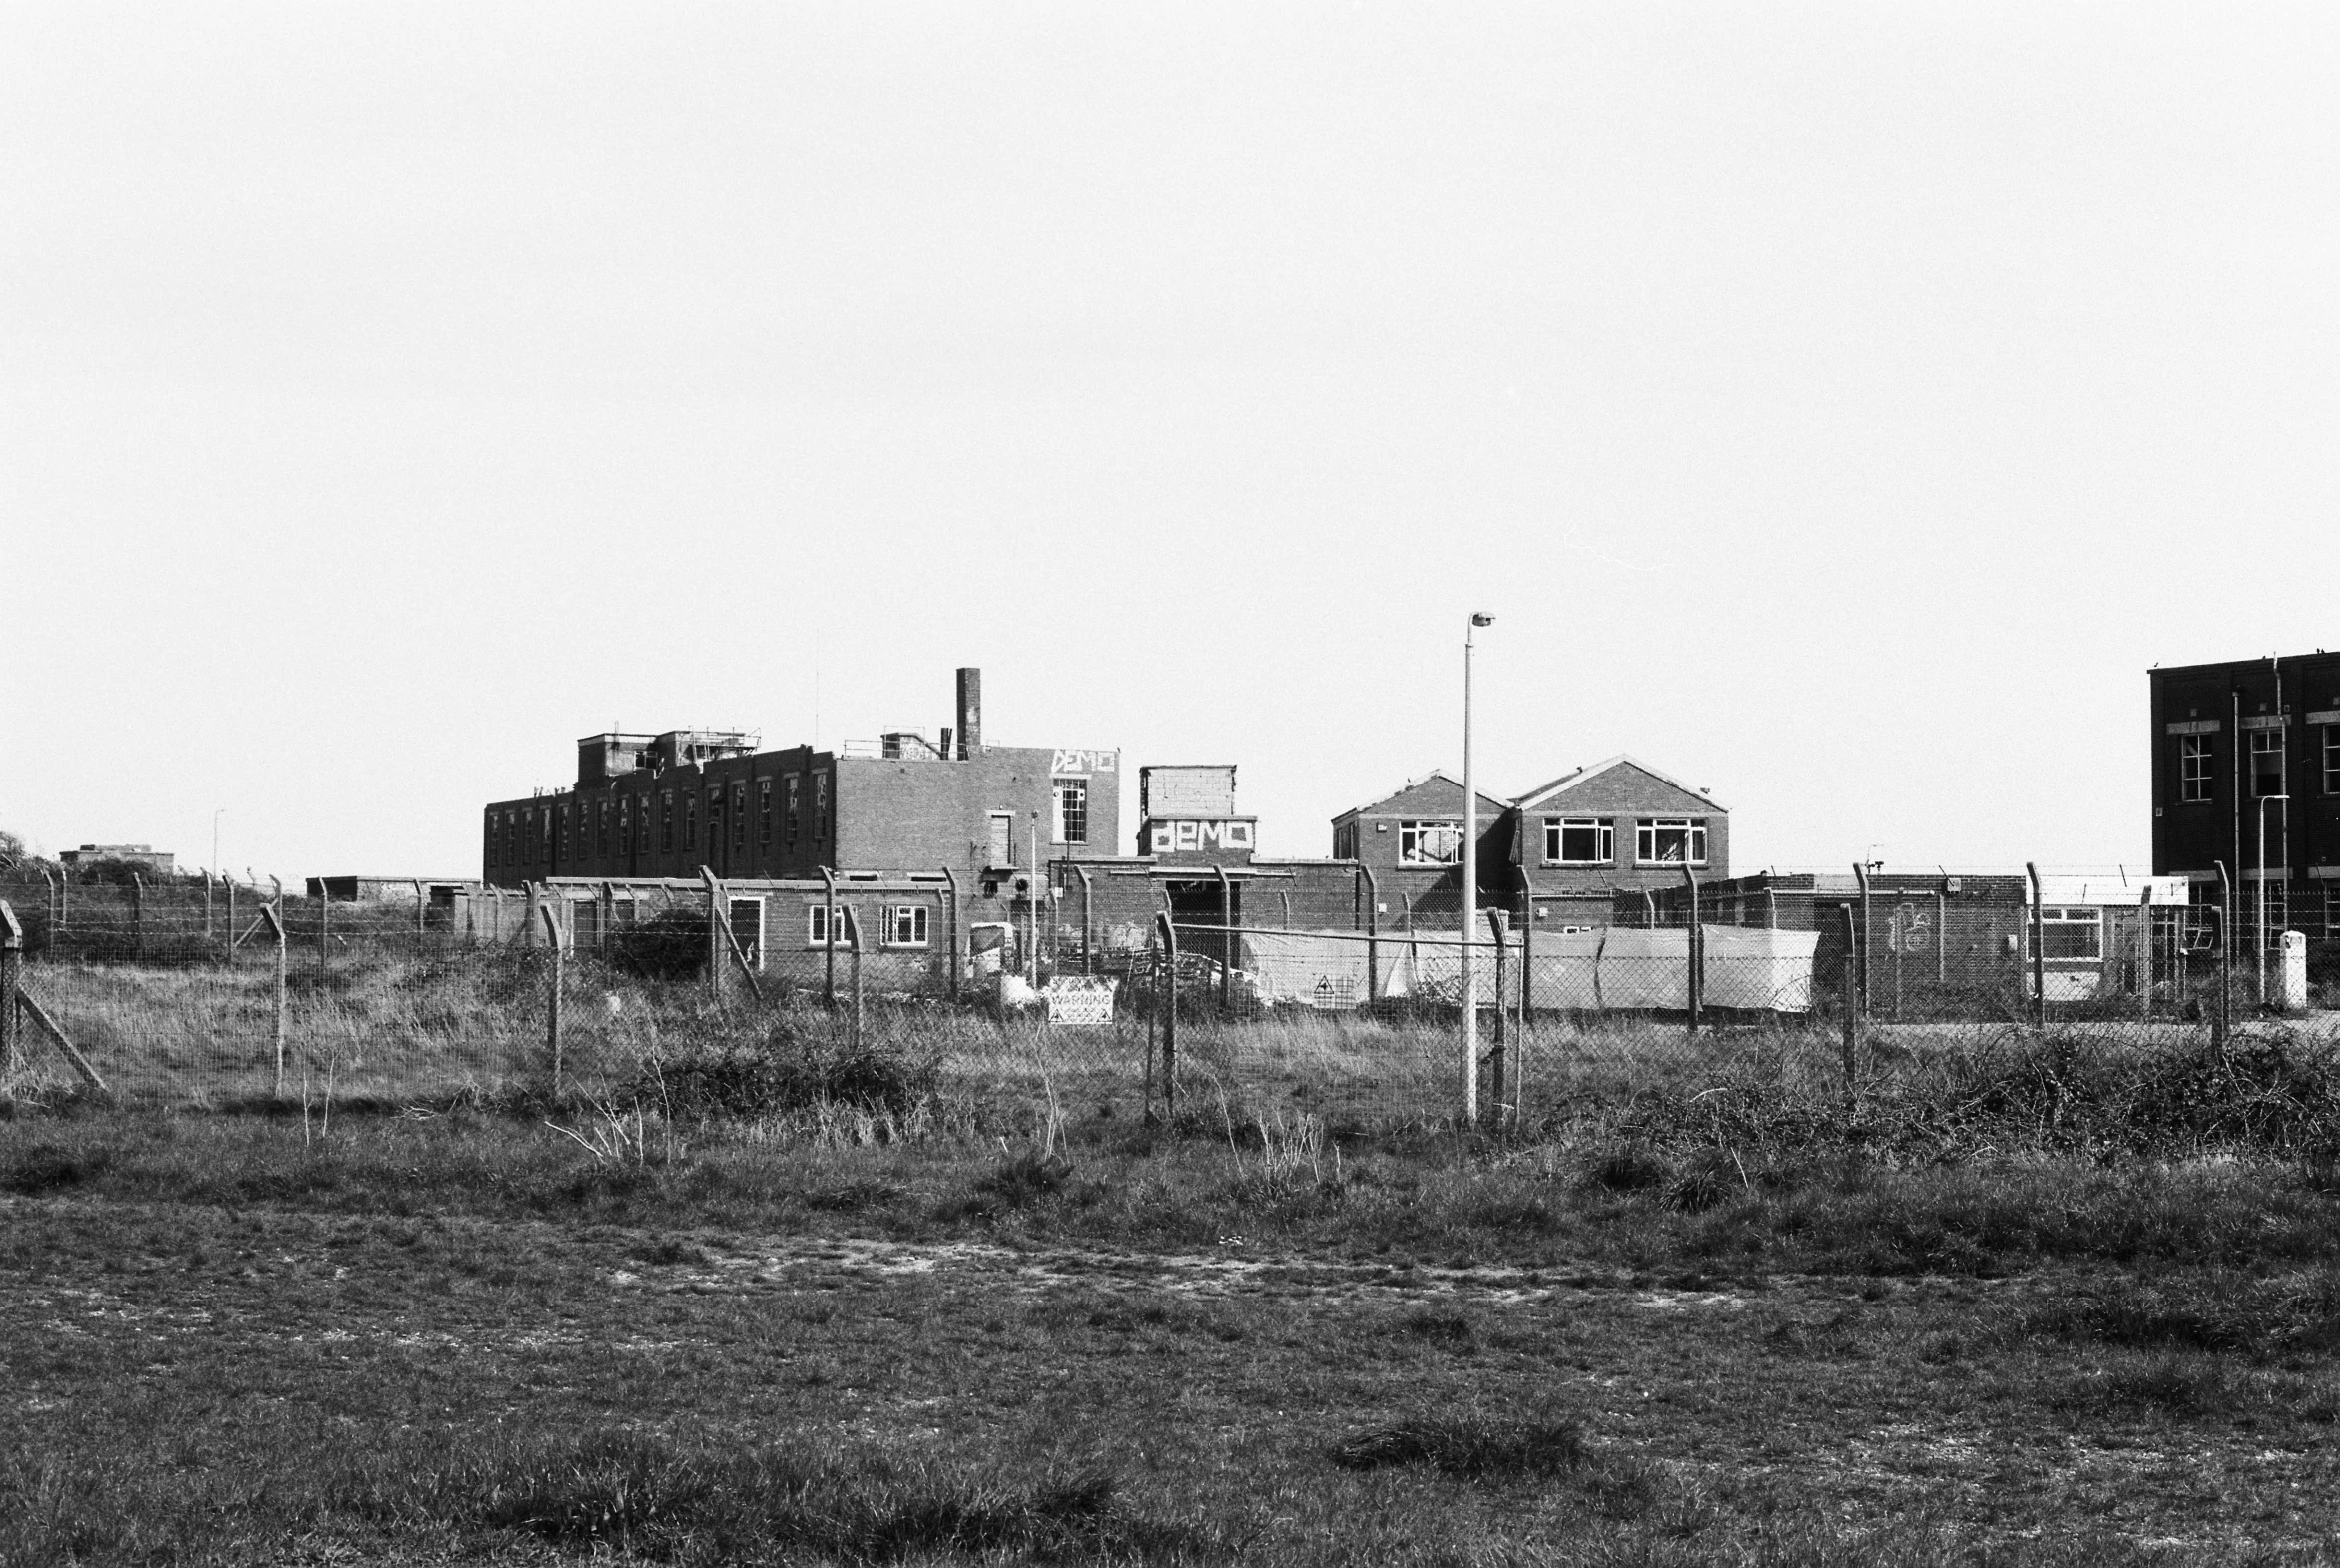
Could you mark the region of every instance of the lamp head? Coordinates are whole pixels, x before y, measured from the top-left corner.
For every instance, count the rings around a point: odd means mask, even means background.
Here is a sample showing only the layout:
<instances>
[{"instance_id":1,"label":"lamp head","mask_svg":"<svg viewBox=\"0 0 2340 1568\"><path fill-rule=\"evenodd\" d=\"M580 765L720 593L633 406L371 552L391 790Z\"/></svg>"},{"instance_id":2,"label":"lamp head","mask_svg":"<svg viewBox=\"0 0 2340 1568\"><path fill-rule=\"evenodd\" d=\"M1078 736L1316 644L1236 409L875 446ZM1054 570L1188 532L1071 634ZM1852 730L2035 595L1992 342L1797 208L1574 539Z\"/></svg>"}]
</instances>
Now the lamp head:
<instances>
[{"instance_id":1,"label":"lamp head","mask_svg":"<svg viewBox=\"0 0 2340 1568\"><path fill-rule=\"evenodd\" d=\"M1483 627L1490 626L1494 619L1490 614L1480 613L1473 613L1470 617L1470 624L1474 627Z\"/></svg>"}]
</instances>

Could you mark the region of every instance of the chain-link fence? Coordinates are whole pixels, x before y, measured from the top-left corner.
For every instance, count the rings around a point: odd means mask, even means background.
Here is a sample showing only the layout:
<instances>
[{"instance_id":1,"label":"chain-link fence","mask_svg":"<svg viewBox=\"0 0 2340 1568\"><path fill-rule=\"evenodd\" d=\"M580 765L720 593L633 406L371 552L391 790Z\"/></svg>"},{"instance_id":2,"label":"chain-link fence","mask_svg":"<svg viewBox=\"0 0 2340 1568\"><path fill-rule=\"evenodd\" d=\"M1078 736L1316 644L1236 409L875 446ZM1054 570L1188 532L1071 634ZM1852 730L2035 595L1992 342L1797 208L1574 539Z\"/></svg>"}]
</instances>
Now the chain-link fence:
<instances>
[{"instance_id":1,"label":"chain-link fence","mask_svg":"<svg viewBox=\"0 0 2340 1568\"><path fill-rule=\"evenodd\" d=\"M1537 1124L1587 1096L1694 1095L1756 1057L1839 1083L1847 1093L2022 1031L2048 1032L2103 1052L2215 1049L2265 1016L2252 967L2200 938L2198 914L2158 910L2095 940L2089 984L2054 980L2081 971L2038 930L1961 972L1906 940L1863 940L1860 931L1688 922L1659 907L1640 923L1545 932L1493 918L1478 941L1427 926L1383 932L1158 922L1145 946L1051 940L1052 921L966 923L947 890L916 883L762 890L715 883L533 890L459 901L357 904L232 887L6 889L22 937L6 1042L8 1090L37 1097L95 1084L124 1099L192 1105L416 1104L638 1095L679 1064L799 1055L912 1062L955 1102L1130 1116L1164 1112L1235 1123L1292 1109L1336 1126L1452 1125L1470 1103L1482 1124ZM1466 962L1478 1026L1467 1044L1462 1026Z\"/></svg>"}]
</instances>

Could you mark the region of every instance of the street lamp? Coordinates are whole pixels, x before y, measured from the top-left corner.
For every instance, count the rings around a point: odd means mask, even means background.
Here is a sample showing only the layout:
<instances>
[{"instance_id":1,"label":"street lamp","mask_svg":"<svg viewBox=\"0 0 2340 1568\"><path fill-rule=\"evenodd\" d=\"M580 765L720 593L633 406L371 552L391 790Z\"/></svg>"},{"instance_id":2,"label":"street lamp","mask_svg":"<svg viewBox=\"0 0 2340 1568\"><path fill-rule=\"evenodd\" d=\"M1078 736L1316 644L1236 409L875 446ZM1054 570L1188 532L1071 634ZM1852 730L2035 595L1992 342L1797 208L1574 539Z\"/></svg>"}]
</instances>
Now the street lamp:
<instances>
[{"instance_id":1,"label":"street lamp","mask_svg":"<svg viewBox=\"0 0 2340 1568\"><path fill-rule=\"evenodd\" d=\"M1477 1061L1476 976L1473 945L1477 915L1476 882L1476 822L1472 736L1472 661L1475 629L1492 625L1492 615L1473 612L1468 619L1465 638L1463 713L1463 763L1464 824L1462 873L1462 925L1461 1007L1462 1011L1461 1060L1462 1122L1473 1127L1477 1120Z\"/></svg>"},{"instance_id":2,"label":"street lamp","mask_svg":"<svg viewBox=\"0 0 2340 1568\"><path fill-rule=\"evenodd\" d=\"M2288 824L2288 792L2279 792L2259 797L2257 815L2257 849L2258 871L2255 903L2257 986L2258 1001L2263 1006L2267 1001L2266 956L2268 929L2266 822L2266 806L2277 801L2283 802L2285 823L2284 843L2287 896L2289 879ZM2288 895L2285 914L2288 919Z\"/></svg>"}]
</instances>

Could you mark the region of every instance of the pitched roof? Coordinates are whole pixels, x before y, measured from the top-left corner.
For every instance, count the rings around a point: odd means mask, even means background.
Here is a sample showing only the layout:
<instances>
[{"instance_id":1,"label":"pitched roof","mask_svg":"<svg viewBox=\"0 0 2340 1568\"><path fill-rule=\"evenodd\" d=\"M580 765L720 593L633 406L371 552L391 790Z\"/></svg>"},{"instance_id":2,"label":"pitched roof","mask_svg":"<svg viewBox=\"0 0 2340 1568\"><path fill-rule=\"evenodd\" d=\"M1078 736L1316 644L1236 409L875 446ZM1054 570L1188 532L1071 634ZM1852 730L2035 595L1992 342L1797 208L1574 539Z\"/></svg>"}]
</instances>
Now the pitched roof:
<instances>
[{"instance_id":1,"label":"pitched roof","mask_svg":"<svg viewBox=\"0 0 2340 1568\"><path fill-rule=\"evenodd\" d=\"M1629 766L1688 795L1699 799L1712 808L1727 813L1729 808L1700 790L1627 754L1618 754L1591 766L1577 769L1518 796L1512 803L1520 809L1534 809L1596 777L1620 766Z\"/></svg>"},{"instance_id":2,"label":"pitched roof","mask_svg":"<svg viewBox=\"0 0 2340 1568\"><path fill-rule=\"evenodd\" d=\"M1349 817L1371 813L1434 782L1448 784L1461 796L1464 786L1442 769L1435 769L1409 781L1396 789L1372 801L1337 814L1333 820L1337 822ZM1508 803L1483 791L1478 791L1478 798L1482 805L1498 812Z\"/></svg>"}]
</instances>

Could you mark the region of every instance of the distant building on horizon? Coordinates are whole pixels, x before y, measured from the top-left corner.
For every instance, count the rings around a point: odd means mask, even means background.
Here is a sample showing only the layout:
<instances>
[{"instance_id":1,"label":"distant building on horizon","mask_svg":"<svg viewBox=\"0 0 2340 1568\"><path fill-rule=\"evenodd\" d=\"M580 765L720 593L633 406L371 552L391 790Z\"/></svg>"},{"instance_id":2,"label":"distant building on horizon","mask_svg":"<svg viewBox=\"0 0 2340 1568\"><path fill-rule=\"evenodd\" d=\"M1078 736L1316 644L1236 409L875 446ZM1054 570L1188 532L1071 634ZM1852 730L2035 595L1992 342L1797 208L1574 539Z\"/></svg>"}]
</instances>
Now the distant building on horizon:
<instances>
[{"instance_id":1,"label":"distant building on horizon","mask_svg":"<svg viewBox=\"0 0 2340 1568\"><path fill-rule=\"evenodd\" d=\"M2237 942L2255 941L2257 906L2263 884L2270 929L2297 929L2319 942L2340 938L2340 654L2313 653L2149 670L2153 873L2188 877L2196 903L2216 902L2218 867L2224 864L2234 889Z\"/></svg>"},{"instance_id":2,"label":"distant building on horizon","mask_svg":"<svg viewBox=\"0 0 2340 1568\"><path fill-rule=\"evenodd\" d=\"M59 864L69 870L105 863L126 864L159 877L176 875L175 853L155 850L148 844L109 844L88 843L59 852Z\"/></svg>"}]
</instances>

